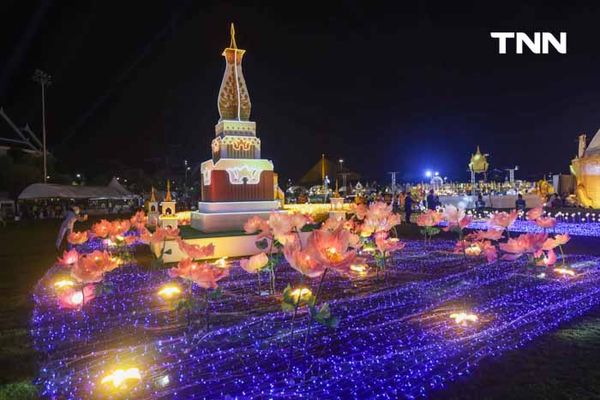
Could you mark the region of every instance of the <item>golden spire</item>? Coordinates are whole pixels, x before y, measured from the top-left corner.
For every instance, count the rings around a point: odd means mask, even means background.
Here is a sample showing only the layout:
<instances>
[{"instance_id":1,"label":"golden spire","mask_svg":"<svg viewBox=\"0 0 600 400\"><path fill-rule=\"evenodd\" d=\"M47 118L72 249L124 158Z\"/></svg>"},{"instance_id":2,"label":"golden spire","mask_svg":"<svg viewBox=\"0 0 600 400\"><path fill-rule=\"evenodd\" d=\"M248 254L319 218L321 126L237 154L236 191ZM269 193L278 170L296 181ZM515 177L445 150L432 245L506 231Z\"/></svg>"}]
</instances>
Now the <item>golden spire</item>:
<instances>
[{"instance_id":1,"label":"golden spire","mask_svg":"<svg viewBox=\"0 0 600 400\"><path fill-rule=\"evenodd\" d=\"M151 188L151 193L150 202L156 202L155 190L153 186Z\"/></svg>"},{"instance_id":2,"label":"golden spire","mask_svg":"<svg viewBox=\"0 0 600 400\"><path fill-rule=\"evenodd\" d=\"M322 182L324 186L325 184L325 159L324 154L322 154L321 163L321 172Z\"/></svg>"},{"instance_id":3,"label":"golden spire","mask_svg":"<svg viewBox=\"0 0 600 400\"><path fill-rule=\"evenodd\" d=\"M231 23L230 32L231 39L229 48L237 49L237 46L235 38L235 28L233 23Z\"/></svg>"},{"instance_id":4,"label":"golden spire","mask_svg":"<svg viewBox=\"0 0 600 400\"><path fill-rule=\"evenodd\" d=\"M230 29L230 42L229 47L225 48L222 54L226 60L226 66L223 78L219 92L218 105L220 120L229 120L248 121L250 116L251 104L248 92L242 70L242 61L245 50L238 48L235 37L235 28L232 22Z\"/></svg>"},{"instance_id":5,"label":"golden spire","mask_svg":"<svg viewBox=\"0 0 600 400\"><path fill-rule=\"evenodd\" d=\"M172 198L170 190L170 180L167 180L167 192L165 197L165 201L170 202L172 201Z\"/></svg>"}]
</instances>

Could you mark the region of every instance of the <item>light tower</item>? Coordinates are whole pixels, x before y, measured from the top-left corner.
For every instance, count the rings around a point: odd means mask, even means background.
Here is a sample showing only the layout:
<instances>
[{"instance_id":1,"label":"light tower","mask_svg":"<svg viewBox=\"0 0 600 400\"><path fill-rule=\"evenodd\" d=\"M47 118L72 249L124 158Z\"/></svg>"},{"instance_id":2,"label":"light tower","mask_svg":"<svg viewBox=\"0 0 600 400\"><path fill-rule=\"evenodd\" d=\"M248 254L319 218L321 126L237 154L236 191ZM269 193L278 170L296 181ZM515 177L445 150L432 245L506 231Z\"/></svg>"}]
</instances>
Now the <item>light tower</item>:
<instances>
[{"instance_id":1,"label":"light tower","mask_svg":"<svg viewBox=\"0 0 600 400\"><path fill-rule=\"evenodd\" d=\"M344 179L343 172L343 166L344 160L340 158L338 161L339 163L339 171L338 175L341 175L343 179ZM344 187L345 185L345 179L342 183Z\"/></svg>"},{"instance_id":2,"label":"light tower","mask_svg":"<svg viewBox=\"0 0 600 400\"><path fill-rule=\"evenodd\" d=\"M40 84L41 88L42 115L43 155L43 180L45 184L47 181L47 157L46 134L46 127L45 104L45 87L51 85L51 75L39 69L36 69L32 78L32 80Z\"/></svg>"},{"instance_id":3,"label":"light tower","mask_svg":"<svg viewBox=\"0 0 600 400\"><path fill-rule=\"evenodd\" d=\"M513 187L514 189L515 179L515 171L519 170L519 166L517 165L516 167L504 169L509 172L509 182L512 188Z\"/></svg>"},{"instance_id":4,"label":"light tower","mask_svg":"<svg viewBox=\"0 0 600 400\"><path fill-rule=\"evenodd\" d=\"M391 187L393 192L397 191L396 190L396 174L400 172L398 171L391 171L387 173L391 175Z\"/></svg>"}]
</instances>

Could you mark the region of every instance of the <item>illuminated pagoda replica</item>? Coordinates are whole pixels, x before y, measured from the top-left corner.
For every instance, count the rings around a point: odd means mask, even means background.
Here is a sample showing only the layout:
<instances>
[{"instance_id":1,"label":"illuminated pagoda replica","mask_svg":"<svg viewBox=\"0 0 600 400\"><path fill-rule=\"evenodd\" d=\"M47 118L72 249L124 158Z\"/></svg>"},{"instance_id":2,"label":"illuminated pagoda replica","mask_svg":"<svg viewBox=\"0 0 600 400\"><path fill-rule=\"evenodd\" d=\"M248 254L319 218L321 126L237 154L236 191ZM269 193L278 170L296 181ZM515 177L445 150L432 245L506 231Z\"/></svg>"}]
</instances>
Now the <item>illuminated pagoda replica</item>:
<instances>
[{"instance_id":1,"label":"illuminated pagoda replica","mask_svg":"<svg viewBox=\"0 0 600 400\"><path fill-rule=\"evenodd\" d=\"M170 182L171 181L167 180L167 191L164 200L160 203L161 213L159 217L159 225L163 228L177 228L178 224L178 218L176 214L176 202L173 200L170 189Z\"/></svg>"},{"instance_id":2,"label":"illuminated pagoda replica","mask_svg":"<svg viewBox=\"0 0 600 400\"><path fill-rule=\"evenodd\" d=\"M147 205L148 225L154 226L158 224L159 216L160 216L159 209L159 204L157 200L156 201L156 196L154 186L151 189L151 196L149 200Z\"/></svg>"},{"instance_id":3,"label":"illuminated pagoda replica","mask_svg":"<svg viewBox=\"0 0 600 400\"><path fill-rule=\"evenodd\" d=\"M225 70L218 97L218 107L220 118L215 127L215 137L212 141L212 158L201 164L201 200L198 204L198 211L191 214L191 227L206 233L240 230L248 219L253 216L267 217L271 211L278 208L278 203L275 199L275 177L272 161L261 158L261 141L256 136L256 122L250 121L251 103L242 70L242 61L245 50L238 49L235 39L235 31L232 23L230 45L222 53L226 61Z\"/></svg>"},{"instance_id":4,"label":"illuminated pagoda replica","mask_svg":"<svg viewBox=\"0 0 600 400\"><path fill-rule=\"evenodd\" d=\"M586 135L580 135L578 156L571 161L571 171L576 179L576 193L579 203L585 207L600 208L600 131L599 129L586 149Z\"/></svg>"},{"instance_id":5,"label":"illuminated pagoda replica","mask_svg":"<svg viewBox=\"0 0 600 400\"><path fill-rule=\"evenodd\" d=\"M476 178L476 174L484 173L484 180L487 180L487 176L486 176L489 165L487 159L487 154L482 154L480 150L479 146L477 146L476 154L472 154L470 161L468 165L471 173L471 184L475 185Z\"/></svg>"},{"instance_id":6,"label":"illuminated pagoda replica","mask_svg":"<svg viewBox=\"0 0 600 400\"><path fill-rule=\"evenodd\" d=\"M170 181L167 180L166 192L164 200L160 203L157 201L154 187L151 188L151 196L147 204L148 225L155 226L159 226L163 228L178 228L178 217L176 213L176 201L174 201L170 190Z\"/></svg>"}]
</instances>

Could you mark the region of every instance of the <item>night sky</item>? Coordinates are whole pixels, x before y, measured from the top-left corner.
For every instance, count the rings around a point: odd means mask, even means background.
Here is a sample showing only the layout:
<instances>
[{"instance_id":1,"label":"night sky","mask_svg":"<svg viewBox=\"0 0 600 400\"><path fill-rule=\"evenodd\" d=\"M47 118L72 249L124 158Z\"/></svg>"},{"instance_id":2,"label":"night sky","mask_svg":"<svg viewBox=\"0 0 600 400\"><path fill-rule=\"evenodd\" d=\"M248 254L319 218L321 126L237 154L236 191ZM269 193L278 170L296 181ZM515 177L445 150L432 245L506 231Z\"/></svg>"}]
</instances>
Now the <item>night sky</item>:
<instances>
[{"instance_id":1,"label":"night sky","mask_svg":"<svg viewBox=\"0 0 600 400\"><path fill-rule=\"evenodd\" d=\"M402 179L420 179L425 169L437 170L451 178L467 180L466 163L478 143L491 157L492 168L520 165L519 176L568 171L569 160L576 154L579 133L593 134L600 126L599 30L600 4L592 2L520 2L513 6L508 2L463 2L395 1L388 4L332 1L308 2L240 3L200 1L36 1L4 0L0 24L0 103L20 126L28 122L36 132L41 132L39 87L29 79L37 67L53 75L53 84L48 93L48 138L50 149L70 169L91 173L108 159L154 171L167 165L182 165L185 158L196 164L208 158L218 116L216 101L225 62L220 53L229 43L229 21L236 24L238 47L245 49L244 72L252 103L252 120L256 121L264 158L272 159L281 177L299 179L324 153L330 158L344 157L347 166L369 178L384 180L387 171L401 171ZM497 55L497 41L490 38L489 31L568 32L568 55Z\"/></svg>"}]
</instances>

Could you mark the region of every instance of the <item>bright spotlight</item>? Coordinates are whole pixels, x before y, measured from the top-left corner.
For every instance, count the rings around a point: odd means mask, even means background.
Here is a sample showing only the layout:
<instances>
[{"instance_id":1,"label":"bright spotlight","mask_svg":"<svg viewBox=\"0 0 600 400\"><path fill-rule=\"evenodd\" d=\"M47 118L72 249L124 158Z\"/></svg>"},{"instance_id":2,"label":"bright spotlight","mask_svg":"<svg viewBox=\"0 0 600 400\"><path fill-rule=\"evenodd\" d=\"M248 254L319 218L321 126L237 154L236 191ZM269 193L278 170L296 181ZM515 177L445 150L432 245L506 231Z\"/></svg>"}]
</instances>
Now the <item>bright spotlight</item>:
<instances>
[{"instance_id":1,"label":"bright spotlight","mask_svg":"<svg viewBox=\"0 0 600 400\"><path fill-rule=\"evenodd\" d=\"M425 172L425 176L428 178L432 176L432 171L430 170L426 170Z\"/></svg>"}]
</instances>

